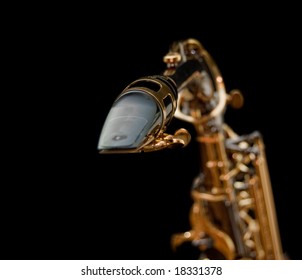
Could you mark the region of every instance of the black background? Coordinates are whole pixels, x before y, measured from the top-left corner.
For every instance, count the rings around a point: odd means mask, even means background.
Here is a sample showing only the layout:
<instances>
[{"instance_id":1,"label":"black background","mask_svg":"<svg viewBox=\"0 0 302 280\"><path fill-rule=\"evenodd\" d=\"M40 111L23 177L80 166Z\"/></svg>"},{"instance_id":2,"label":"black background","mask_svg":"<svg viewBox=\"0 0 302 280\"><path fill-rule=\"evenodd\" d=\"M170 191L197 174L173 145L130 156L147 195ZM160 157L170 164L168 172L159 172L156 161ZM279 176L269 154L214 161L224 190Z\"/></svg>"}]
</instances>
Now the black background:
<instances>
[{"instance_id":1,"label":"black background","mask_svg":"<svg viewBox=\"0 0 302 280\"><path fill-rule=\"evenodd\" d=\"M11 123L8 134L11 148L7 149L9 156L4 162L1 207L2 218L0 258L5 259L172 259L176 257L170 249L170 238L173 233L189 229L188 212L191 205L190 190L192 181L199 171L199 154L194 141L186 148L149 154L101 155L97 153L97 143L103 123L116 96L132 81L143 76L162 73L165 66L162 60L172 42L192 37L198 39L214 58L223 76L227 90L237 88L241 90L245 99L244 107L238 110L227 108L225 119L237 133L243 134L258 130L263 134L272 183L283 248L290 259L301 259L301 244L298 230L301 212L299 202L300 183L299 112L298 101L300 93L295 66L299 62L295 39L296 19L284 6L265 8L261 6L231 7L207 7L202 5L201 9L189 2L188 6L165 10L163 7L149 4L145 7L129 6L109 10L93 7L70 7L26 18L24 22L17 25L13 47L14 65L21 78L12 82L12 108L7 117ZM182 127L191 128L175 119L171 129Z\"/></svg>"}]
</instances>

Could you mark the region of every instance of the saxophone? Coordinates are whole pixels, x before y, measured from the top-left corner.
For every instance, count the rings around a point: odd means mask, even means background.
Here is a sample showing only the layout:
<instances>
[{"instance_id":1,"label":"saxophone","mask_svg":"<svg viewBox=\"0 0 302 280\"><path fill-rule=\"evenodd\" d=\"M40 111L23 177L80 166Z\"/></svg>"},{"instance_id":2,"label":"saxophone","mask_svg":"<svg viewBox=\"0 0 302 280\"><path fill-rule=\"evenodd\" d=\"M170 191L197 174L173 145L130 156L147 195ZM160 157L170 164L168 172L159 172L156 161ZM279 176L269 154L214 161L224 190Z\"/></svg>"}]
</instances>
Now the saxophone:
<instances>
[{"instance_id":1,"label":"saxophone","mask_svg":"<svg viewBox=\"0 0 302 280\"><path fill-rule=\"evenodd\" d=\"M200 259L219 259L234 260L238 259L267 260L284 259L270 180L265 153L265 148L261 134L257 131L247 135L238 135L224 120L224 114L228 105L239 109L243 104L243 96L239 90L226 91L223 79L215 62L199 41L193 38L172 43L167 54L163 58L166 68L161 75L143 77L129 84L116 99L108 115L101 132L98 147L99 153L130 153L158 151L166 148L185 147L190 143L192 137L188 130L181 128L172 134L165 132L174 117L191 124L195 128L196 140L200 149L201 167L200 172L193 181L191 190L192 204L189 215L190 228L187 232L173 234L171 238L171 246L175 252L184 244L189 244L198 250Z\"/></svg>"}]
</instances>

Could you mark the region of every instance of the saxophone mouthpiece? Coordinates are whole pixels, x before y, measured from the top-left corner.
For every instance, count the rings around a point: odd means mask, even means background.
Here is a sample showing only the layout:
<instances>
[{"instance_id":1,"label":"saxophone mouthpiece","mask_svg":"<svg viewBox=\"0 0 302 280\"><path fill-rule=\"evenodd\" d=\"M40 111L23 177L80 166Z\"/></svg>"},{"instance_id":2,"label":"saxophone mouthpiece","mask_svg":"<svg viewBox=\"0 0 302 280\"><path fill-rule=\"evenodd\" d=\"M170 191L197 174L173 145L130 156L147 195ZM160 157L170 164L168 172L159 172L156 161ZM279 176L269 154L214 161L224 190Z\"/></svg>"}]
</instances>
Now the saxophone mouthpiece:
<instances>
[{"instance_id":1,"label":"saxophone mouthpiece","mask_svg":"<svg viewBox=\"0 0 302 280\"><path fill-rule=\"evenodd\" d=\"M176 85L172 79L166 76L157 75L142 78L135 81L128 85L116 99L111 108L103 126L99 140L98 149L100 153L122 153L141 152L145 146L149 144L163 133L173 116L176 109L177 95L177 90Z\"/></svg>"}]
</instances>

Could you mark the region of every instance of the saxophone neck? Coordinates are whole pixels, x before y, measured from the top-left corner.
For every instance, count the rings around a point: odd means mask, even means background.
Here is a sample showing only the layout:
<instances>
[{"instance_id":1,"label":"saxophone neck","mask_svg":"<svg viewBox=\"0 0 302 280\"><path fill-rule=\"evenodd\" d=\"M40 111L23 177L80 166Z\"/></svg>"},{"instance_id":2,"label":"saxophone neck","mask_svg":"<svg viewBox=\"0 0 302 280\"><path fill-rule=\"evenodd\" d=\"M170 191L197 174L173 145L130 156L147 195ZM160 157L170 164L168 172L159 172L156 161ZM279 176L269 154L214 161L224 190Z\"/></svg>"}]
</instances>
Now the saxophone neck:
<instances>
[{"instance_id":1,"label":"saxophone neck","mask_svg":"<svg viewBox=\"0 0 302 280\"><path fill-rule=\"evenodd\" d=\"M195 127L199 136L205 133L209 133L223 130L224 118L225 109L228 104L235 108L240 108L243 104L243 96L239 90L233 90L227 94L222 76L218 67L211 55L207 52L201 43L195 39L191 38L183 41L174 42L170 48L169 52L165 55L163 59L166 64L167 68L164 74L172 77L177 81L178 99L176 110L174 116L181 120L192 123Z\"/></svg>"},{"instance_id":2,"label":"saxophone neck","mask_svg":"<svg viewBox=\"0 0 302 280\"><path fill-rule=\"evenodd\" d=\"M178 100L175 117L194 124L195 125L202 125L203 127L211 120L216 119L220 119L224 111L227 100L227 98L223 79L216 64L210 55L204 48L200 42L194 39L189 39L184 41L174 42L171 47L168 53L163 59L167 66L165 74L177 78L180 76L186 77L182 82L178 84ZM196 65L191 74L192 75L183 75L179 69L186 64Z\"/></svg>"}]
</instances>

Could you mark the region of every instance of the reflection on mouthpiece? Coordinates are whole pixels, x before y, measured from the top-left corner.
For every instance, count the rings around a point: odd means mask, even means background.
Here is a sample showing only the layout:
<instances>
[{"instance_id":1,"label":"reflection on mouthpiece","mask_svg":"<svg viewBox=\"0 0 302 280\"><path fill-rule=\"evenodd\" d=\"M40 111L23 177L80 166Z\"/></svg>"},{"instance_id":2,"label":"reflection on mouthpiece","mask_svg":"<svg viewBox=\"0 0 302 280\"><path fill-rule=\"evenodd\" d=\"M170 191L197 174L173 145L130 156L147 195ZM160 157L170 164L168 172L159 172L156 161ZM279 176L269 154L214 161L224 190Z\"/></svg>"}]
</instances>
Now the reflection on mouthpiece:
<instances>
[{"instance_id":1,"label":"reflection on mouthpiece","mask_svg":"<svg viewBox=\"0 0 302 280\"><path fill-rule=\"evenodd\" d=\"M147 135L162 122L162 114L154 98L143 91L137 90L133 90L115 101L108 115L103 127L99 141L98 148L99 150L108 149L130 149L139 147L144 141Z\"/></svg>"}]
</instances>

